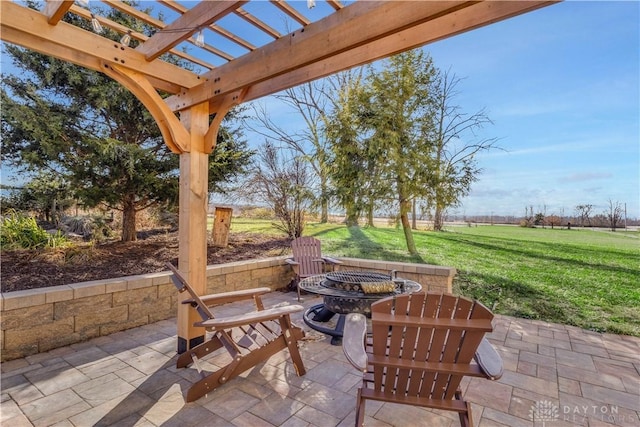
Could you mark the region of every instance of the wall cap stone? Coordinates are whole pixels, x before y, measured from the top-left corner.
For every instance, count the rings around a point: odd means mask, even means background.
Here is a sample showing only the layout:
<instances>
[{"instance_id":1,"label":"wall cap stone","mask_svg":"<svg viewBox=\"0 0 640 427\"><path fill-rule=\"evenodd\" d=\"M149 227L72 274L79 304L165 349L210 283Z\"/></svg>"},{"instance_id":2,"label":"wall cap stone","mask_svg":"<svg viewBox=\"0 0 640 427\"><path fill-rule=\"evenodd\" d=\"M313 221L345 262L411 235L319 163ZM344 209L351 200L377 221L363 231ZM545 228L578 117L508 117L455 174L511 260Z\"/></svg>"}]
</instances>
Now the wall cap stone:
<instances>
[{"instance_id":1,"label":"wall cap stone","mask_svg":"<svg viewBox=\"0 0 640 427\"><path fill-rule=\"evenodd\" d=\"M35 289L30 289L10 292L8 293L3 293L3 310L12 310L46 304L46 298L47 288L37 288Z\"/></svg>"},{"instance_id":2,"label":"wall cap stone","mask_svg":"<svg viewBox=\"0 0 640 427\"><path fill-rule=\"evenodd\" d=\"M143 287L143 283L153 286L170 283L171 272L167 271L77 283L52 287L9 292L0 294L0 309L5 310L28 307L41 304L72 299L69 295L69 291L73 290L73 298L78 298ZM397 270L409 273L425 274L454 277L457 269L444 266L368 259L341 257L335 257L344 263L339 267L343 269L351 267L368 268L379 270ZM287 255L243 261L207 266L207 277L230 273L251 270L250 265L254 268L265 268L286 265L285 260L291 257Z\"/></svg>"},{"instance_id":3,"label":"wall cap stone","mask_svg":"<svg viewBox=\"0 0 640 427\"><path fill-rule=\"evenodd\" d=\"M70 300L74 299L74 289L67 285L61 285L59 286L51 287L47 288L46 297L46 303L51 303Z\"/></svg>"}]
</instances>

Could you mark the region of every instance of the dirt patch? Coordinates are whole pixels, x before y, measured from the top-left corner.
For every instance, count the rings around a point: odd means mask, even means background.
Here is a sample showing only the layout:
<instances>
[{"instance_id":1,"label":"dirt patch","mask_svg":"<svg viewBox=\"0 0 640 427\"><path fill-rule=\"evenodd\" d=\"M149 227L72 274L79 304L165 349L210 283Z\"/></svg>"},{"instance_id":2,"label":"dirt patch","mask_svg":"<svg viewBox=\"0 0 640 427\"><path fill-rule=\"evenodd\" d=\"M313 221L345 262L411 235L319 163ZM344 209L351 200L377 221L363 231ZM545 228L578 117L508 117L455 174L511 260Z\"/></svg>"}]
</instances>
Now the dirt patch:
<instances>
[{"instance_id":1,"label":"dirt patch","mask_svg":"<svg viewBox=\"0 0 640 427\"><path fill-rule=\"evenodd\" d=\"M171 262L177 265L178 253L178 233L161 230L152 230L139 234L139 240L135 242L113 242L92 246L85 244L71 250L25 251L4 251L0 254L1 270L1 291L6 292L70 284L79 282L165 271L165 262ZM222 248L208 245L208 265L285 255L290 252L290 239L251 233L230 233L228 247Z\"/></svg>"}]
</instances>

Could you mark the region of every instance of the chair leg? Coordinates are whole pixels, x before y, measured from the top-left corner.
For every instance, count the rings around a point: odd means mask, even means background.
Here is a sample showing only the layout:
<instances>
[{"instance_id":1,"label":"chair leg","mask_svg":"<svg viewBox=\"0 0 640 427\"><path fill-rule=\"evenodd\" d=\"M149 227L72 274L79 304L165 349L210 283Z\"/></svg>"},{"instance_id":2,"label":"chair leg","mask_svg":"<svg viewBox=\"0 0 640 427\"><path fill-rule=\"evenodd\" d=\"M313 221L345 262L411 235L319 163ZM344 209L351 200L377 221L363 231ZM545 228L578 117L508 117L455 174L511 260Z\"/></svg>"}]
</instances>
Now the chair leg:
<instances>
[{"instance_id":1,"label":"chair leg","mask_svg":"<svg viewBox=\"0 0 640 427\"><path fill-rule=\"evenodd\" d=\"M249 369L266 360L273 355L287 347L286 339L281 336L273 341L272 341L256 350L244 355L237 355L232 363L209 374L192 385L187 392L186 401L191 402L196 400Z\"/></svg>"},{"instance_id":2,"label":"chair leg","mask_svg":"<svg viewBox=\"0 0 640 427\"><path fill-rule=\"evenodd\" d=\"M205 356L222 347L223 345L217 336L213 335L210 339L199 345L190 350L188 350L180 355L177 360L176 365L177 368L183 368L191 364L193 360L192 355L195 355L198 359L202 359Z\"/></svg>"},{"instance_id":3,"label":"chair leg","mask_svg":"<svg viewBox=\"0 0 640 427\"><path fill-rule=\"evenodd\" d=\"M300 354L298 344L298 340L304 338L304 332L299 328L293 326L288 316L280 318L280 323L281 329L288 349L297 375L300 376L304 375L306 372L303 361Z\"/></svg>"},{"instance_id":4,"label":"chair leg","mask_svg":"<svg viewBox=\"0 0 640 427\"><path fill-rule=\"evenodd\" d=\"M361 388L358 389L357 398L356 414L355 425L357 427L361 427L364 425L365 407L365 399L362 397L361 392Z\"/></svg>"},{"instance_id":5,"label":"chair leg","mask_svg":"<svg viewBox=\"0 0 640 427\"><path fill-rule=\"evenodd\" d=\"M460 423L462 427L473 427L472 414L471 407L470 403L463 400L461 391L458 389L455 394L455 399L464 402L467 410L463 412L459 412Z\"/></svg>"}]
</instances>

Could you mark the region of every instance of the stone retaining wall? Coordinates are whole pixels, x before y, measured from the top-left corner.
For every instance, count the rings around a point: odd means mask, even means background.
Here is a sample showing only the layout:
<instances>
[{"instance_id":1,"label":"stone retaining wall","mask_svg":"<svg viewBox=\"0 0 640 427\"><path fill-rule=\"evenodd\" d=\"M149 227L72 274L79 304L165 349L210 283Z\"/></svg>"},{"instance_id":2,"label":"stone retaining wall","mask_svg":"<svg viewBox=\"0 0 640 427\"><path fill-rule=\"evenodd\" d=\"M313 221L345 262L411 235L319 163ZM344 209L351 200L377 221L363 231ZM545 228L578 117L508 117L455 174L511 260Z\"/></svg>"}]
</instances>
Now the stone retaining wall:
<instances>
[{"instance_id":1,"label":"stone retaining wall","mask_svg":"<svg viewBox=\"0 0 640 427\"><path fill-rule=\"evenodd\" d=\"M177 309L177 292L171 281L169 272L157 273L6 293L0 294L0 340L2 361L18 358L169 318L175 317ZM211 266L207 270L207 294L265 286L274 290L286 287L294 276L283 256ZM426 290L451 292L453 278L456 272L453 268L419 264L401 263L348 258L342 258L341 270L370 270L384 272L398 270L398 276L416 281Z\"/></svg>"}]
</instances>

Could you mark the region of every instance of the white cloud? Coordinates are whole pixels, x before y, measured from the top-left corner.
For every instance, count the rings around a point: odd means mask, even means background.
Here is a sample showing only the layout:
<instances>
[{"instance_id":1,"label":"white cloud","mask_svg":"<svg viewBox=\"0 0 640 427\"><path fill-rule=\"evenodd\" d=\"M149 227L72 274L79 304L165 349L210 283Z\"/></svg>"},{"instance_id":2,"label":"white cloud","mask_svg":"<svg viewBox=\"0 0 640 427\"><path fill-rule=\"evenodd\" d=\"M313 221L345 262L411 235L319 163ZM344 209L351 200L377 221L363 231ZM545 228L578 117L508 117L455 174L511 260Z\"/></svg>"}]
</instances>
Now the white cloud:
<instances>
[{"instance_id":1,"label":"white cloud","mask_svg":"<svg viewBox=\"0 0 640 427\"><path fill-rule=\"evenodd\" d=\"M597 180L613 178L613 174L608 172L580 172L578 173L574 173L570 175L560 178L560 182L579 182Z\"/></svg>"}]
</instances>

